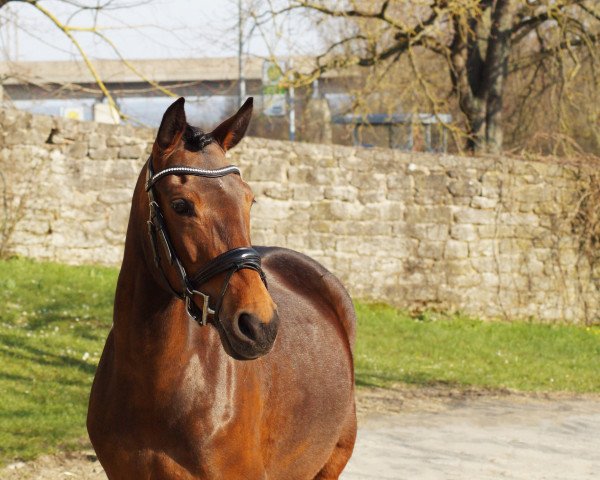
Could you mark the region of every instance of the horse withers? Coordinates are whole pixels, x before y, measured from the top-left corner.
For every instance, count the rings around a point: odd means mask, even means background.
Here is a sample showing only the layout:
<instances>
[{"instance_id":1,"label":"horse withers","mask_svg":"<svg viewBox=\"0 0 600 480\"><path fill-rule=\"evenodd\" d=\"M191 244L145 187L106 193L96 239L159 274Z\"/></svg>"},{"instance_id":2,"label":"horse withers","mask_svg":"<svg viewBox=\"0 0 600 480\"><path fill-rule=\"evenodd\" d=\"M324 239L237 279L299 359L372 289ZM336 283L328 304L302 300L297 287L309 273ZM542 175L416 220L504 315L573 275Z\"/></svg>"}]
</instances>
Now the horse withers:
<instances>
[{"instance_id":1,"label":"horse withers","mask_svg":"<svg viewBox=\"0 0 600 480\"><path fill-rule=\"evenodd\" d=\"M237 168L226 164L225 153L243 138L252 114L252 99L209 134L187 124L182 97L165 111L151 154L140 175L134 191L123 260L116 291L113 321L92 387L87 420L89 436L109 479L189 479L250 480L337 479L351 456L356 436L352 347L355 334L355 317L351 300L339 281L321 265L298 252L276 247L250 247L250 211L254 196Z\"/></svg>"}]
</instances>

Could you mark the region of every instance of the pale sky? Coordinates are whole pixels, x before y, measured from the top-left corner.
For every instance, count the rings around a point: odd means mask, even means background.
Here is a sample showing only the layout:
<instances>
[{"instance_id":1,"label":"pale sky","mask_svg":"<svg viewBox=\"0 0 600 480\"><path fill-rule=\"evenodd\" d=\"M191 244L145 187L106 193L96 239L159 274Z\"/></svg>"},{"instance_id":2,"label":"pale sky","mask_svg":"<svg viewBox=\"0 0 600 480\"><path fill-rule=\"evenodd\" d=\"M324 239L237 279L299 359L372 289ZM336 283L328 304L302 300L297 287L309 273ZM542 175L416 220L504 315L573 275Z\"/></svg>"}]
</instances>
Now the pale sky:
<instances>
[{"instance_id":1,"label":"pale sky","mask_svg":"<svg viewBox=\"0 0 600 480\"><path fill-rule=\"evenodd\" d=\"M237 0L116 0L111 3L118 6L131 5L125 8L104 11L98 16L97 24L117 46L124 57L131 59L141 58L206 57L237 56L237 29L238 15ZM0 9L0 46L3 59L26 61L79 59L76 48L43 14L30 5L14 2ZM296 18L284 28L294 29L299 42L291 45L281 39L277 44L277 53L284 55L292 50L294 54L304 53L316 40L309 30L302 31L302 22ZM114 54L109 47L89 33L76 32L76 36L92 58L114 58ZM63 21L68 19L73 10L59 0L47 0L40 3ZM84 12L71 19L70 26L89 27L94 21L90 13ZM249 53L265 55L269 52L256 34L254 39L248 46ZM94 0L86 0L86 4L96 4Z\"/></svg>"}]
</instances>

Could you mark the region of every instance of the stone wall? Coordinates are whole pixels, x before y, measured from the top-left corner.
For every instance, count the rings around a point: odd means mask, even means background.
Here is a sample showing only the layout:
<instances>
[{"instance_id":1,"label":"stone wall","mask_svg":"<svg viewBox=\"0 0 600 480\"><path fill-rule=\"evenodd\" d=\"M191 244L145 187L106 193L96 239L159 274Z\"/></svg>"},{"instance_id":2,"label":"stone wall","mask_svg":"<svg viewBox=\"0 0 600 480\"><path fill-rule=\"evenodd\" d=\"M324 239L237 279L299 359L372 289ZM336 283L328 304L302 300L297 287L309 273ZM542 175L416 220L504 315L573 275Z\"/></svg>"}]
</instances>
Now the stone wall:
<instances>
[{"instance_id":1,"label":"stone wall","mask_svg":"<svg viewBox=\"0 0 600 480\"><path fill-rule=\"evenodd\" d=\"M599 235L595 222L600 197L594 168L511 158L473 158L404 153L388 150L316 145L248 138L229 154L233 163L239 165L259 200L253 209L253 243L285 246L307 253L326 265L341 278L355 297L389 302L409 309L432 308L488 317L541 319L549 321L600 322L600 263L595 248ZM4 237L8 237L8 249L15 254L70 263L98 263L116 265L120 264L132 190L153 139L153 131L64 120L11 111L0 111L0 167L7 184L8 220L4 220Z\"/></svg>"}]
</instances>

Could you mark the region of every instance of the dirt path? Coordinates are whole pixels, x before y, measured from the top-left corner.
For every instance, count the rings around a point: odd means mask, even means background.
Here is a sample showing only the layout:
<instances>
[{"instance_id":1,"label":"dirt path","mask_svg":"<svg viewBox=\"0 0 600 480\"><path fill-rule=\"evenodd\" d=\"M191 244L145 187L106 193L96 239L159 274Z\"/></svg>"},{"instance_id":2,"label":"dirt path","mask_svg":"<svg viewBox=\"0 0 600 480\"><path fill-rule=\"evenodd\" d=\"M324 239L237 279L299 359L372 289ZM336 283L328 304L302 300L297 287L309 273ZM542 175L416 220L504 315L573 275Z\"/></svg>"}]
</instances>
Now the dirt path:
<instances>
[{"instance_id":1,"label":"dirt path","mask_svg":"<svg viewBox=\"0 0 600 480\"><path fill-rule=\"evenodd\" d=\"M600 478L600 399L537 399L518 397L468 398L422 405L425 409L416 409L399 415L373 414L363 419L354 454L343 476L342 480L369 480L408 479L431 480L490 480L494 479L529 480L579 480Z\"/></svg>"},{"instance_id":2,"label":"dirt path","mask_svg":"<svg viewBox=\"0 0 600 480\"><path fill-rule=\"evenodd\" d=\"M600 396L577 397L561 395L535 397L476 390L466 392L444 388L418 389L402 389L393 390L363 390L358 393L359 435L354 455L341 480L386 480L390 479L453 480L457 479L574 480L598 478L600 470ZM60 479L107 480L92 450L75 454L43 457L34 462L13 464L0 472L0 480L56 480Z\"/></svg>"}]
</instances>

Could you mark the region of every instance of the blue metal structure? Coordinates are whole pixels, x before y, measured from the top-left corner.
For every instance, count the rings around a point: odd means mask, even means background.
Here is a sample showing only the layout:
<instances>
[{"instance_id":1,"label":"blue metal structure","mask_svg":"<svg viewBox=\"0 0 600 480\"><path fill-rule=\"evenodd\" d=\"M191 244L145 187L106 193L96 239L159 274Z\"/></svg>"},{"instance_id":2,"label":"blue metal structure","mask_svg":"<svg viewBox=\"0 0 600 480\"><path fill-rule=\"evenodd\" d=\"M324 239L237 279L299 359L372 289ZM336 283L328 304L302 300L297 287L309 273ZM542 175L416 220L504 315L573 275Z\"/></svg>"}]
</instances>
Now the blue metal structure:
<instances>
[{"instance_id":1,"label":"blue metal structure","mask_svg":"<svg viewBox=\"0 0 600 480\"><path fill-rule=\"evenodd\" d=\"M360 137L360 129L366 126L376 127L382 126L388 129L388 147L404 150L413 150L414 146L414 142L413 125L417 124L422 126L424 131L424 139L426 151L433 152L447 152L447 129L446 125L450 124L452 120L452 115L448 114L433 114L419 113L417 114L380 114L358 115L349 114L334 116L332 120L335 124L339 124L354 125L353 133L354 145L366 147L372 147L375 145L363 143ZM406 139L403 143L398 135L394 135L394 127L405 126ZM438 125L441 133L439 142L433 142L432 135L432 125Z\"/></svg>"}]
</instances>

